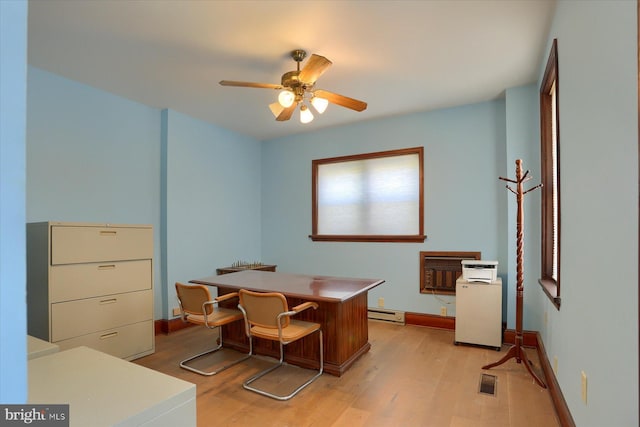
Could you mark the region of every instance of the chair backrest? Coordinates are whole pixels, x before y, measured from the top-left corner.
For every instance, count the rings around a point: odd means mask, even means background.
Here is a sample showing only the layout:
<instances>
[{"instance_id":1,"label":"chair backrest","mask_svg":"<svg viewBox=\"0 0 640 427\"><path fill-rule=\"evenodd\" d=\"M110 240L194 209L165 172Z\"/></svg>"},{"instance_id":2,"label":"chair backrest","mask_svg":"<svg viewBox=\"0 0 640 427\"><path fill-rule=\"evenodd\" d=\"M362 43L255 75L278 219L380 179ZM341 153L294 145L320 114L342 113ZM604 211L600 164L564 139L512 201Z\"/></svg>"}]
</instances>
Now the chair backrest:
<instances>
[{"instance_id":1,"label":"chair backrest","mask_svg":"<svg viewBox=\"0 0 640 427\"><path fill-rule=\"evenodd\" d=\"M251 326L258 326L277 329L277 317L280 313L289 311L286 299L283 294L274 292L264 293L250 291L242 289L239 292L239 304L245 311L247 320ZM283 328L289 326L289 316L284 316L282 323Z\"/></svg>"},{"instance_id":2,"label":"chair backrest","mask_svg":"<svg viewBox=\"0 0 640 427\"><path fill-rule=\"evenodd\" d=\"M204 315L203 310L203 304L211 300L209 289L203 285L187 285L176 282L175 285L177 296L185 314L198 315ZM206 305L207 315L212 313L213 309L212 305Z\"/></svg>"}]
</instances>

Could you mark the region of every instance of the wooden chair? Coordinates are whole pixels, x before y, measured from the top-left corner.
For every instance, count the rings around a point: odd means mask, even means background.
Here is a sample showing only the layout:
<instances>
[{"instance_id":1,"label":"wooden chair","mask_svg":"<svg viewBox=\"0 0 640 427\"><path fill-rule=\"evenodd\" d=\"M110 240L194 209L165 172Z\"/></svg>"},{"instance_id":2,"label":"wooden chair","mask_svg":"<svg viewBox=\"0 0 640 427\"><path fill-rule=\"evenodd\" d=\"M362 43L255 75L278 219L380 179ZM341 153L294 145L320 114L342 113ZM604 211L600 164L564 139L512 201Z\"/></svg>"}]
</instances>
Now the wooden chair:
<instances>
[{"instance_id":1,"label":"wooden chair","mask_svg":"<svg viewBox=\"0 0 640 427\"><path fill-rule=\"evenodd\" d=\"M305 302L289 310L286 298L280 293L262 293L245 290L239 290L239 308L244 315L246 333L250 342L250 349L253 345L253 337L280 342L280 356L279 363L247 379L242 385L245 389L279 400L288 400L323 374L323 346L321 324L291 319L291 317L309 308L317 309L318 304L314 302ZM279 395L251 386L253 382L284 365L284 346L311 334L318 331L319 341L319 370L314 376L296 388L291 393L284 395Z\"/></svg>"},{"instance_id":2,"label":"wooden chair","mask_svg":"<svg viewBox=\"0 0 640 427\"><path fill-rule=\"evenodd\" d=\"M214 375L240 362L248 359L252 353L252 348L249 349L249 353L238 359L214 371L206 371L200 370L188 365L189 362L199 358L216 352L222 348L223 344L222 329L219 327L230 323L242 320L243 316L242 312L237 309L231 309L217 306L219 302L231 299L237 297L239 293L229 293L212 299L208 288L203 285L187 285L180 283L176 283L175 287L183 321L198 325L202 325L210 329L219 329L218 345L214 348L190 357L180 362L180 367L198 374L208 376Z\"/></svg>"}]
</instances>

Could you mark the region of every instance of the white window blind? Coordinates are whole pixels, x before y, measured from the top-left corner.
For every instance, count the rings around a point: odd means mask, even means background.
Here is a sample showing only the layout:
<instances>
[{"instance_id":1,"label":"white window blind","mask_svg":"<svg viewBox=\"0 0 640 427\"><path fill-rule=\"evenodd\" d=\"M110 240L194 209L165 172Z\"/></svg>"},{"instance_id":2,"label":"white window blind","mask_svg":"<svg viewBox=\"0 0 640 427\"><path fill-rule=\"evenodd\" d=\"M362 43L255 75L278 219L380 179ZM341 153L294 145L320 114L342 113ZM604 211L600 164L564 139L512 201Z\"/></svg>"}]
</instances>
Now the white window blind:
<instances>
[{"instance_id":1,"label":"white window blind","mask_svg":"<svg viewBox=\"0 0 640 427\"><path fill-rule=\"evenodd\" d=\"M541 192L541 275L539 282L544 292L550 299L556 308L560 310L561 298L560 294L561 256L561 241L560 153L559 85L557 39L554 39L550 51L540 88L541 158L541 176L543 186Z\"/></svg>"},{"instance_id":2,"label":"white window blind","mask_svg":"<svg viewBox=\"0 0 640 427\"><path fill-rule=\"evenodd\" d=\"M399 150L400 154L379 153L356 159L349 157L345 160L330 159L326 162L314 161L316 192L315 196L316 220L314 234L340 236L417 236L423 234L421 217L422 213L422 148L409 153L404 150Z\"/></svg>"},{"instance_id":3,"label":"white window blind","mask_svg":"<svg viewBox=\"0 0 640 427\"><path fill-rule=\"evenodd\" d=\"M558 221L558 162L557 153L558 149L557 144L557 134L556 111L557 107L556 88L556 82L555 79L550 90L551 100L551 143L552 191L552 225L553 229L552 264L552 278L557 281L558 279Z\"/></svg>"}]
</instances>

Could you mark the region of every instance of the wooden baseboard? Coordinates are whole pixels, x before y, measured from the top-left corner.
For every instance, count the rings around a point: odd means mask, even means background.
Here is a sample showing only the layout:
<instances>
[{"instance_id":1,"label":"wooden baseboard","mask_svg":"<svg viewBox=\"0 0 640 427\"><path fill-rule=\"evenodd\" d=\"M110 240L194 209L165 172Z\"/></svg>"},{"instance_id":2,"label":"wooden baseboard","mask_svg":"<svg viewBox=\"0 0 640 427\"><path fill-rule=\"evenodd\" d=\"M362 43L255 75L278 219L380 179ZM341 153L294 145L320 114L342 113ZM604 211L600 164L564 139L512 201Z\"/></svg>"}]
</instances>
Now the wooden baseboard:
<instances>
[{"instance_id":1,"label":"wooden baseboard","mask_svg":"<svg viewBox=\"0 0 640 427\"><path fill-rule=\"evenodd\" d=\"M442 329L455 330L455 317L445 317L436 315L420 313L415 313L407 312L405 315L405 323L410 325L423 326ZM523 331L523 344L528 347L537 348L538 343L537 332L533 331ZM515 330L507 329L506 330L503 324L503 343L510 344L515 342Z\"/></svg>"},{"instance_id":2,"label":"wooden baseboard","mask_svg":"<svg viewBox=\"0 0 640 427\"><path fill-rule=\"evenodd\" d=\"M423 326L441 329L455 330L455 317L447 317L428 314L407 312L405 314L405 323L409 325Z\"/></svg>"},{"instance_id":3,"label":"wooden baseboard","mask_svg":"<svg viewBox=\"0 0 640 427\"><path fill-rule=\"evenodd\" d=\"M572 417L559 385L547 356L543 341L539 333L535 331L537 346L536 345L538 357L545 377L546 384L548 388L557 414L562 427L575 427L575 423Z\"/></svg>"},{"instance_id":4,"label":"wooden baseboard","mask_svg":"<svg viewBox=\"0 0 640 427\"><path fill-rule=\"evenodd\" d=\"M154 325L154 329L155 335L172 333L185 328L190 327L195 325L189 323L183 322L181 318L175 318L170 320L164 319L155 320Z\"/></svg>"}]
</instances>

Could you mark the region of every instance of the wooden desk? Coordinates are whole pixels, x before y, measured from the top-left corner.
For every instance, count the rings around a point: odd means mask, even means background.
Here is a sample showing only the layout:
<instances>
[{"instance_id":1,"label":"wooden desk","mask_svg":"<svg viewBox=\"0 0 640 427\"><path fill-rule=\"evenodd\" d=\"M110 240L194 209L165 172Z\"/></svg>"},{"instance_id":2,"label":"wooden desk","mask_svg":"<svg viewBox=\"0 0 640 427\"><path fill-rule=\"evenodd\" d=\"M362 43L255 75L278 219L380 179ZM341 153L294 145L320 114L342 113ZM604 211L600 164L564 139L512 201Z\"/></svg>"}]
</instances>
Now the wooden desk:
<instances>
[{"instance_id":1,"label":"wooden desk","mask_svg":"<svg viewBox=\"0 0 640 427\"><path fill-rule=\"evenodd\" d=\"M316 302L319 306L317 310L306 310L297 315L296 319L321 323L323 332L324 362L324 371L340 377L359 357L371 348L368 341L367 292L385 281L376 279L341 278L324 276L315 276L249 270L223 275L191 280L190 282L218 287L218 296L244 289L262 292L280 292L286 296L290 308L306 301ZM318 344L315 335L287 345L285 349L285 360L289 363L310 368L318 368ZM249 343L241 321L223 327L224 345L244 352L248 351ZM273 357L279 357L279 344L273 341L254 339L254 353L267 355ZM238 303L228 302L232 306Z\"/></svg>"}]
</instances>

